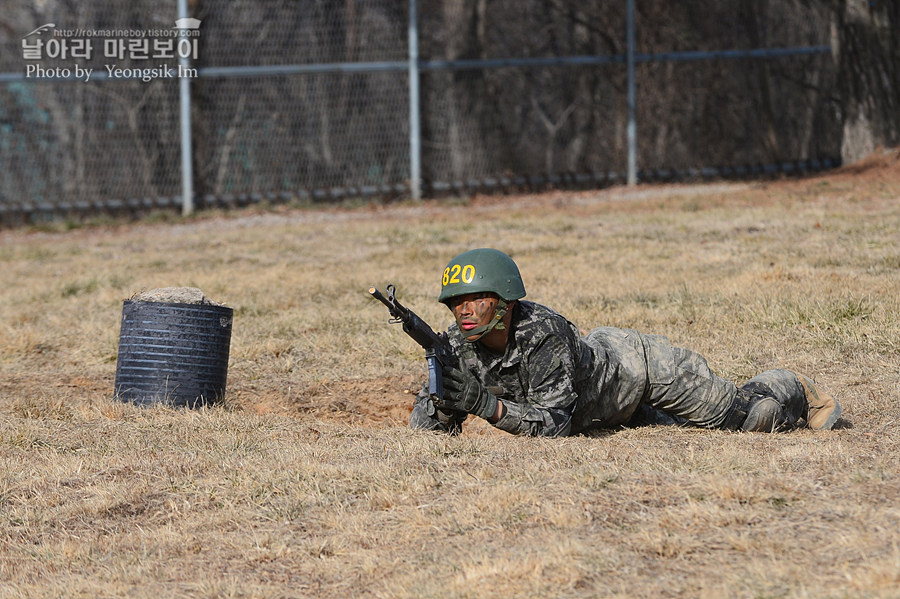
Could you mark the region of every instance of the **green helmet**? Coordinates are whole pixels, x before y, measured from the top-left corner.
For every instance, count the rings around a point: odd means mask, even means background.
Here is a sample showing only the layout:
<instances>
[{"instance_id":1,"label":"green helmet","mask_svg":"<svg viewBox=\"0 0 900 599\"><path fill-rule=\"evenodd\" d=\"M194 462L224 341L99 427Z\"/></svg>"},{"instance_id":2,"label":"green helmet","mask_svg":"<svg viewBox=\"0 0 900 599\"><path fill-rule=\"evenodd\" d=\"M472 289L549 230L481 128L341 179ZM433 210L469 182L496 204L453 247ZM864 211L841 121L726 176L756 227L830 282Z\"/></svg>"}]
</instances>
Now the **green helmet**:
<instances>
[{"instance_id":1,"label":"green helmet","mask_svg":"<svg viewBox=\"0 0 900 599\"><path fill-rule=\"evenodd\" d=\"M481 248L463 252L452 259L444 270L442 277L442 286L439 301L445 303L451 298L471 293L488 292L496 293L502 300L509 301L520 299L526 295L524 285L517 265L508 255L496 249Z\"/></svg>"}]
</instances>

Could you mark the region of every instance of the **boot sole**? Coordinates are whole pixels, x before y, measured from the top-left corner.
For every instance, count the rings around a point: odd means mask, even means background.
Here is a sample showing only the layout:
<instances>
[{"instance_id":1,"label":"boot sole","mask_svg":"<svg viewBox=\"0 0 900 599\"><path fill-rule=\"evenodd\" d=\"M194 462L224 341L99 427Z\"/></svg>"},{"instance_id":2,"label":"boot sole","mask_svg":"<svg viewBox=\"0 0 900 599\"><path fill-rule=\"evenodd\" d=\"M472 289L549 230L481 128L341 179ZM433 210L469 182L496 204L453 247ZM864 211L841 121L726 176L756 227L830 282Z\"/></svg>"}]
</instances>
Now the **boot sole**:
<instances>
[{"instance_id":1,"label":"boot sole","mask_svg":"<svg viewBox=\"0 0 900 599\"><path fill-rule=\"evenodd\" d=\"M842 414L842 410L839 404L835 401L835 406L831 413L829 414L824 423L819 426L813 426L811 423L810 428L816 430L831 430L838 421ZM816 414L816 420L820 420L820 415Z\"/></svg>"},{"instance_id":2,"label":"boot sole","mask_svg":"<svg viewBox=\"0 0 900 599\"><path fill-rule=\"evenodd\" d=\"M814 404L808 400L812 397L815 401L815 405L819 405L823 407L817 409L815 414L812 418L808 418L807 423L810 428L814 430L831 430L841 417L842 413L842 409L839 403L832 397L826 393L819 391L813 382L804 376L800 376L799 379L806 393L808 406ZM828 406L831 406L830 411Z\"/></svg>"}]
</instances>

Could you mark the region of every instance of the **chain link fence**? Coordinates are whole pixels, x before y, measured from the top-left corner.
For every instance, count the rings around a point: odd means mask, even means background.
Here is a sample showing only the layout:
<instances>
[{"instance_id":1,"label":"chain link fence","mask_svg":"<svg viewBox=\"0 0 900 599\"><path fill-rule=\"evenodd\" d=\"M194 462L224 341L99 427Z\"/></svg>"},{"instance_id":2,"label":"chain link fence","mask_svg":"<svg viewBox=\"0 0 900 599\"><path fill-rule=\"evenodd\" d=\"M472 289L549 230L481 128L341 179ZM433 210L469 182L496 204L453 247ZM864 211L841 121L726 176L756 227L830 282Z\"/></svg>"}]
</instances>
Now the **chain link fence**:
<instances>
[{"instance_id":1,"label":"chain link fence","mask_svg":"<svg viewBox=\"0 0 900 599\"><path fill-rule=\"evenodd\" d=\"M302 1L198 0L190 4L190 15L201 22L184 48L193 71L178 72L179 39L165 52L177 18L176 1L90 2L9 0L0 31L0 222L16 224L53 217L180 207L182 198L178 75L190 77L193 184L197 206L240 205L256 201L289 202L409 194L411 170L409 39L409 4L392 0L306 0ZM505 188L590 187L625 180L628 119L624 0L586 3L573 0L418 0L417 32L420 84L422 189L426 195ZM638 161L642 181L727 174L749 176L834 166L839 163L841 135L832 56L820 50L830 44L827 8L808 2L745 2L637 0L637 91ZM728 54L732 49L807 47L817 51L782 55ZM40 55L29 59L27 53L40 43Z\"/></svg>"}]
</instances>

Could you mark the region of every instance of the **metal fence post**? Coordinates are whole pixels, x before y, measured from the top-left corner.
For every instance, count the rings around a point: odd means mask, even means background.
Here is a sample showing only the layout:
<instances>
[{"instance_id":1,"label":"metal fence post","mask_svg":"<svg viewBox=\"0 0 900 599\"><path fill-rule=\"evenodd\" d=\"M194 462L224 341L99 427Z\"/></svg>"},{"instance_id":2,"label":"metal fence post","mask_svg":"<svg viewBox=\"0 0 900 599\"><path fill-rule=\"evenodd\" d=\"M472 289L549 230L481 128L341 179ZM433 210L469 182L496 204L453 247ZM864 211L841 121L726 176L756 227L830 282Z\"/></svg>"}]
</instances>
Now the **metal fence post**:
<instances>
[{"instance_id":1,"label":"metal fence post","mask_svg":"<svg viewBox=\"0 0 900 599\"><path fill-rule=\"evenodd\" d=\"M419 71L417 12L417 0L409 0L409 89L410 163L410 191L412 199L416 201L421 200L421 153L420 120Z\"/></svg>"},{"instance_id":2,"label":"metal fence post","mask_svg":"<svg viewBox=\"0 0 900 599\"><path fill-rule=\"evenodd\" d=\"M626 0L627 4L626 10L627 64L627 107L628 111L627 138L628 153L627 170L627 184L633 187L637 182L637 159L636 110L635 60L635 0Z\"/></svg>"},{"instance_id":3,"label":"metal fence post","mask_svg":"<svg viewBox=\"0 0 900 599\"><path fill-rule=\"evenodd\" d=\"M190 64L188 57L179 56L179 67L181 71L179 76L180 114L181 140L182 186L182 215L187 216L194 212L193 199L192 139L191 120L190 79L188 68ZM177 4L178 18L182 19L188 16L187 0L178 0Z\"/></svg>"}]
</instances>

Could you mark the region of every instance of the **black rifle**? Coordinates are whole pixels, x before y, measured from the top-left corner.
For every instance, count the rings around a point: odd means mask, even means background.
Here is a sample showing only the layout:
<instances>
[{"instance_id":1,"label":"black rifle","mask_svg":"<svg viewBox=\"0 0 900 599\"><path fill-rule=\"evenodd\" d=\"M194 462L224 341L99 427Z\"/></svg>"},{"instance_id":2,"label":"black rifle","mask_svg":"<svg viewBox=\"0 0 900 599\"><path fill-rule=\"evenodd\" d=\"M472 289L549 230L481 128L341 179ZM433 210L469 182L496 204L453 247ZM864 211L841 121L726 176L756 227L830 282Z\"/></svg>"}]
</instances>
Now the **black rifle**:
<instances>
[{"instance_id":1,"label":"black rifle","mask_svg":"<svg viewBox=\"0 0 900 599\"><path fill-rule=\"evenodd\" d=\"M455 365L457 359L445 333L435 333L429 325L413 312L399 303L395 297L395 286L391 284L386 286L387 298L377 288L371 287L368 292L381 302L389 309L391 316L390 323L402 323L404 332L425 349L428 372L428 391L433 400L441 401L443 395L442 368L444 364Z\"/></svg>"}]
</instances>

